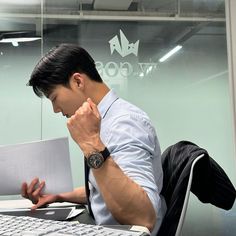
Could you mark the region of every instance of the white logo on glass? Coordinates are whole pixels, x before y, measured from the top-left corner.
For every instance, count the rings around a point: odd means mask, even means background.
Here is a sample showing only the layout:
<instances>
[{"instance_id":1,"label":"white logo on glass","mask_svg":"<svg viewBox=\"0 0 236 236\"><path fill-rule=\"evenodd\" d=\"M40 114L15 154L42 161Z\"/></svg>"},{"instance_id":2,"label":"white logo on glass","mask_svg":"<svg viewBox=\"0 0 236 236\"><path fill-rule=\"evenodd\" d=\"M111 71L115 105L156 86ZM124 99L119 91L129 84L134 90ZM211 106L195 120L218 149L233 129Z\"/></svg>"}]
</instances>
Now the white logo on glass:
<instances>
[{"instance_id":1,"label":"white logo on glass","mask_svg":"<svg viewBox=\"0 0 236 236\"><path fill-rule=\"evenodd\" d=\"M122 31L121 29L120 32L120 41L117 35L115 36L109 41L110 45L111 55L115 50L123 57L124 57L128 55L133 53L133 54L137 56L138 55L138 51L139 41L138 39L135 43L129 43L129 42L126 37Z\"/></svg>"}]
</instances>

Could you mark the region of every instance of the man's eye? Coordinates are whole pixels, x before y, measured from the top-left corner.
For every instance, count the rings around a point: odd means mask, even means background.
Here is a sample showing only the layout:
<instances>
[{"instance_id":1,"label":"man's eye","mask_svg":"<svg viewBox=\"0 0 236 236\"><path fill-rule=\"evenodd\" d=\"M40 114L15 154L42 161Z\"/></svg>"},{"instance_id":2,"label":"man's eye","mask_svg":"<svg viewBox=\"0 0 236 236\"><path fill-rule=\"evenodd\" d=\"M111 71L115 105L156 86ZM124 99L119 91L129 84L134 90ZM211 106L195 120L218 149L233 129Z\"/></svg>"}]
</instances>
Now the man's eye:
<instances>
[{"instance_id":1,"label":"man's eye","mask_svg":"<svg viewBox=\"0 0 236 236\"><path fill-rule=\"evenodd\" d=\"M52 100L50 101L55 102L56 101L56 97L54 97L50 99Z\"/></svg>"}]
</instances>

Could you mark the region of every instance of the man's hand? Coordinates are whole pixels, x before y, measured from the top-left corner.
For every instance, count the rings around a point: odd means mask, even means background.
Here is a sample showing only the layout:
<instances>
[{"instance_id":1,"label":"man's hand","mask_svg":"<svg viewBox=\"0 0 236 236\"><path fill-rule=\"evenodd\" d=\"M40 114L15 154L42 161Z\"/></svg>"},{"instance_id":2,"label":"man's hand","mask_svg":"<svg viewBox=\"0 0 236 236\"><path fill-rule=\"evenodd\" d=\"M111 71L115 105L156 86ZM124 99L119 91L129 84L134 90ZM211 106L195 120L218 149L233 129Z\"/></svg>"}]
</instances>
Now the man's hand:
<instances>
[{"instance_id":1,"label":"man's hand","mask_svg":"<svg viewBox=\"0 0 236 236\"><path fill-rule=\"evenodd\" d=\"M104 146L101 141L100 136L100 131L101 117L97 107L96 104L95 105L89 97L86 102L84 102L82 106L76 111L74 115L70 117L67 122L67 126L71 135L71 136L77 144L78 144L85 155L97 150L103 150Z\"/></svg>"},{"instance_id":2,"label":"man's hand","mask_svg":"<svg viewBox=\"0 0 236 236\"><path fill-rule=\"evenodd\" d=\"M41 192L44 186L45 186L45 182L43 181L40 183L38 178L34 178L28 187L28 184L24 182L22 185L21 189L21 193L22 197L26 198L32 201L33 204L36 204L30 209L34 210L38 208L46 205L57 201L57 195L42 195Z\"/></svg>"}]
</instances>

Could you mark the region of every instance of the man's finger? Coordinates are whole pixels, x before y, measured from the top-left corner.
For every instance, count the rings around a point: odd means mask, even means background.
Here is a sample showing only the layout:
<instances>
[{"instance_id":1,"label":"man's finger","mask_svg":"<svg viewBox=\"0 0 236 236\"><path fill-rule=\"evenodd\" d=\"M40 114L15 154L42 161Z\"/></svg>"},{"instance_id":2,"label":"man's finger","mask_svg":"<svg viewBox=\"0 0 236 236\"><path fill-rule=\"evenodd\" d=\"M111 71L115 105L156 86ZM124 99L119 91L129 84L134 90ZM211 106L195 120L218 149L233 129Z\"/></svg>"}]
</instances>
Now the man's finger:
<instances>
[{"instance_id":1,"label":"man's finger","mask_svg":"<svg viewBox=\"0 0 236 236\"><path fill-rule=\"evenodd\" d=\"M87 101L89 104L92 110L98 119L99 117L100 119L100 114L96 104L93 102L91 98L88 98Z\"/></svg>"},{"instance_id":2,"label":"man's finger","mask_svg":"<svg viewBox=\"0 0 236 236\"><path fill-rule=\"evenodd\" d=\"M21 196L25 198L28 198L27 190L27 186L28 187L26 182L24 182L21 187Z\"/></svg>"},{"instance_id":3,"label":"man's finger","mask_svg":"<svg viewBox=\"0 0 236 236\"><path fill-rule=\"evenodd\" d=\"M36 204L32 206L31 209L33 211L40 207L40 204ZM38 205L39 205L39 206L38 207Z\"/></svg>"},{"instance_id":4,"label":"man's finger","mask_svg":"<svg viewBox=\"0 0 236 236\"><path fill-rule=\"evenodd\" d=\"M31 207L31 210L35 210L41 207L46 206L47 206L48 200L47 199L43 199L42 201L42 198L39 202Z\"/></svg>"},{"instance_id":5,"label":"man's finger","mask_svg":"<svg viewBox=\"0 0 236 236\"><path fill-rule=\"evenodd\" d=\"M30 184L28 188L27 193L28 195L32 193L35 187L35 185L40 181L38 180L40 179L37 178L33 179L33 180Z\"/></svg>"},{"instance_id":6,"label":"man's finger","mask_svg":"<svg viewBox=\"0 0 236 236\"><path fill-rule=\"evenodd\" d=\"M40 195L41 191L45 185L45 181L42 181L39 185L39 187L34 191L32 195L34 198L38 198Z\"/></svg>"}]
</instances>

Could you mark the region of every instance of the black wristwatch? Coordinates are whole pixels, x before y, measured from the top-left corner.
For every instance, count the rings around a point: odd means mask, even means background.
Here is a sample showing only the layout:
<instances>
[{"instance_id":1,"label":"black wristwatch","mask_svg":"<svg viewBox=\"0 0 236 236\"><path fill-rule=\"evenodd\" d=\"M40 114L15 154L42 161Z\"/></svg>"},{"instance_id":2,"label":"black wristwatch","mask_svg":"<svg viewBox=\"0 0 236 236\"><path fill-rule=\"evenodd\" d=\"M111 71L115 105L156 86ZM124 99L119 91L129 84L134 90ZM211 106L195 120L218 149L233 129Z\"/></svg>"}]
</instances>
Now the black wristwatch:
<instances>
[{"instance_id":1,"label":"black wristwatch","mask_svg":"<svg viewBox=\"0 0 236 236\"><path fill-rule=\"evenodd\" d=\"M101 167L106 160L110 155L110 154L109 150L105 147L105 149L103 151L99 152L94 152L90 154L87 158L87 165L91 168L97 169Z\"/></svg>"}]
</instances>

